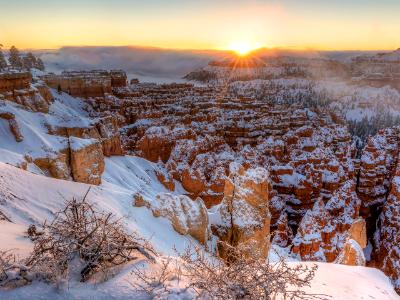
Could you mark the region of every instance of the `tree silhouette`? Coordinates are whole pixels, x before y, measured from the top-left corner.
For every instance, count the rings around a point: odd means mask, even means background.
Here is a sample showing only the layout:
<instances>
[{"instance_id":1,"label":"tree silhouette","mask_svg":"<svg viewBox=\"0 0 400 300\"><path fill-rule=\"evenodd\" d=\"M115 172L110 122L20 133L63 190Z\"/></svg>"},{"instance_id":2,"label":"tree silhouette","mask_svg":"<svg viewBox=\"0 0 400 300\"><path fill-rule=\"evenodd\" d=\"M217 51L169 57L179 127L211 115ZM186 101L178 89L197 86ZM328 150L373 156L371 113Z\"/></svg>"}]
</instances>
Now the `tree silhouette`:
<instances>
[{"instance_id":1,"label":"tree silhouette","mask_svg":"<svg viewBox=\"0 0 400 300\"><path fill-rule=\"evenodd\" d=\"M0 44L0 70L1 70L7 67L7 63L5 59L5 57L1 49L3 46L4 45Z\"/></svg>"}]
</instances>

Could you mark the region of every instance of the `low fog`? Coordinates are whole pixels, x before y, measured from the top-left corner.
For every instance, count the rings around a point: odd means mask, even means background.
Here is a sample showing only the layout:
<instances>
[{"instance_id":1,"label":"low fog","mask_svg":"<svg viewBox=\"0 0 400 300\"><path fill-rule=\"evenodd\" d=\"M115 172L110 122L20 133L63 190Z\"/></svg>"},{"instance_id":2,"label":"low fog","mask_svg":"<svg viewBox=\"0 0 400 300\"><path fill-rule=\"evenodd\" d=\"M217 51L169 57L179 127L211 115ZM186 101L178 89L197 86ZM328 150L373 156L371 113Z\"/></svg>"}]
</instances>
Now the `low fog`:
<instances>
[{"instance_id":1,"label":"low fog","mask_svg":"<svg viewBox=\"0 0 400 300\"><path fill-rule=\"evenodd\" d=\"M64 70L112 69L122 69L126 71L129 78L138 78L142 81L168 82L175 81L180 81L184 75L198 68L204 67L211 60L221 59L232 56L232 52L227 51L209 50L205 51L197 50L172 50L155 48L123 46L125 47L102 47L64 47L57 50L44 50L36 52L44 62L48 71L58 73ZM259 49L255 54L260 57L264 58L275 56L292 56L315 57L322 57L341 60L345 60L352 56L359 55L360 51L346 52L331 52L303 51L283 49Z\"/></svg>"}]
</instances>

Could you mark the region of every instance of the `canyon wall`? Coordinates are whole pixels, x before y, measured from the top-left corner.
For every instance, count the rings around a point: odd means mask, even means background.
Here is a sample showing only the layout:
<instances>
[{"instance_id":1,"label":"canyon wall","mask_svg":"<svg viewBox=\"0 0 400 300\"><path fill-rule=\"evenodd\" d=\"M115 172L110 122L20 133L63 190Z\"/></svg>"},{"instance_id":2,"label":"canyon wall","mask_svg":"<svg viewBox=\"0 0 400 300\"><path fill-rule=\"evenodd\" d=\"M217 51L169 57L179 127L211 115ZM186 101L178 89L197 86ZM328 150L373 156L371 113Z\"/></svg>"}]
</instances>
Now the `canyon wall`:
<instances>
[{"instance_id":1,"label":"canyon wall","mask_svg":"<svg viewBox=\"0 0 400 300\"><path fill-rule=\"evenodd\" d=\"M103 97L107 94L111 94L113 88L121 87L125 87L127 83L127 78L125 72L121 71L104 71L101 70L97 71L64 71L59 75L53 74L49 74L41 77L49 87L65 92L74 97L90 98L91 97Z\"/></svg>"}]
</instances>

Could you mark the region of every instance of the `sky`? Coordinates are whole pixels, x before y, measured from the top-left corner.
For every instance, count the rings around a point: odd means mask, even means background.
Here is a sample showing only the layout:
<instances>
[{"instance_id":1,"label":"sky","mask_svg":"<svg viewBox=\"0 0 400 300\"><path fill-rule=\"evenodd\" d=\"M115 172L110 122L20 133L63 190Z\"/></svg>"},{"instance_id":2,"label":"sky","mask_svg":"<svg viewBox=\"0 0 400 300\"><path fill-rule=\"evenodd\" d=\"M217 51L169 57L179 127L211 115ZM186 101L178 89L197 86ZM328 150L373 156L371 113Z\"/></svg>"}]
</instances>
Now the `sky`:
<instances>
[{"instance_id":1,"label":"sky","mask_svg":"<svg viewBox=\"0 0 400 300\"><path fill-rule=\"evenodd\" d=\"M178 49L229 49L243 45L252 48L259 47L328 50L392 50L400 47L400 0L269 0L228 0L147 0L141 1L131 0L0 0L0 42L6 49L13 45L23 49L54 49L64 46L118 46L129 45Z\"/></svg>"}]
</instances>

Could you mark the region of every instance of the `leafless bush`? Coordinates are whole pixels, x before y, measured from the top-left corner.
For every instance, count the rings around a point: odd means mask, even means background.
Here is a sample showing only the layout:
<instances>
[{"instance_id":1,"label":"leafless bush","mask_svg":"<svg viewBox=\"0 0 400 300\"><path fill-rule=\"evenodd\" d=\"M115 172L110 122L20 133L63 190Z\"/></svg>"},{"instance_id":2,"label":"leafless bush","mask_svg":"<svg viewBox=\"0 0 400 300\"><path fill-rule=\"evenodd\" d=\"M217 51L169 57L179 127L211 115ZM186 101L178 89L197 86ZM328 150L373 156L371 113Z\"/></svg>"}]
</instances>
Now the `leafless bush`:
<instances>
[{"instance_id":1,"label":"leafless bush","mask_svg":"<svg viewBox=\"0 0 400 300\"><path fill-rule=\"evenodd\" d=\"M158 299L171 298L170 295L181 296L189 291L187 286L180 287L181 277L182 273L176 259L170 257L166 258L162 258L157 264L152 265L152 269L145 269L146 265L137 266L131 271L135 278L132 284L136 291L146 294L152 298ZM189 297L182 297L185 299Z\"/></svg>"},{"instance_id":2,"label":"leafless bush","mask_svg":"<svg viewBox=\"0 0 400 300\"><path fill-rule=\"evenodd\" d=\"M234 248L228 245L223 245L229 252L229 263L223 261L212 255L205 253L203 249L190 245L183 253L178 254L180 261L180 268L164 265L156 272L135 269L133 273L138 281L135 285L155 298L167 298L162 296L166 294L176 294L176 290L172 290L168 281L171 277L182 278L188 283L181 291L192 291L193 298L200 299L307 299L326 299L326 296L306 293L301 288L309 286L315 274L317 267L310 267L299 265L289 266L282 257L277 263L271 263L257 254L257 252Z\"/></svg>"},{"instance_id":3,"label":"leafless bush","mask_svg":"<svg viewBox=\"0 0 400 300\"><path fill-rule=\"evenodd\" d=\"M65 208L57 213L53 221L49 225L45 223L39 234L31 228L32 237L34 244L34 249L26 263L30 270L42 278L53 281L66 277L68 273L75 272L81 281L85 281L94 273L98 271L104 271L132 260L136 258L135 254L140 253L149 259L154 259L154 251L146 242L134 234L127 234L121 222L115 218L113 214L97 211L93 205L86 201L87 193L82 200L73 199L67 202Z\"/></svg>"},{"instance_id":4,"label":"leafless bush","mask_svg":"<svg viewBox=\"0 0 400 300\"><path fill-rule=\"evenodd\" d=\"M27 268L16 259L15 255L11 254L11 251L0 251L0 288L11 288L26 284L30 279L27 272Z\"/></svg>"}]
</instances>

